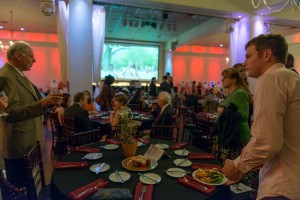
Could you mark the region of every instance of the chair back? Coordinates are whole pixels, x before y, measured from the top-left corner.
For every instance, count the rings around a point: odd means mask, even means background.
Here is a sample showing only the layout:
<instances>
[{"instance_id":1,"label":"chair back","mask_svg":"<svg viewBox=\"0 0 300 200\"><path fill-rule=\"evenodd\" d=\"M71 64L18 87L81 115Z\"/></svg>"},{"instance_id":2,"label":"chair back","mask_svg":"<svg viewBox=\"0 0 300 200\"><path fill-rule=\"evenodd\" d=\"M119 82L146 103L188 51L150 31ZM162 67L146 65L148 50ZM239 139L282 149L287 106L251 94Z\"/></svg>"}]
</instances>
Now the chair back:
<instances>
[{"instance_id":1,"label":"chair back","mask_svg":"<svg viewBox=\"0 0 300 200\"><path fill-rule=\"evenodd\" d=\"M193 134L193 145L194 145L208 151L211 151L212 145L212 137L211 132L212 134L212 129L213 125L211 124L209 120L209 115L208 117L207 113L198 113L195 115L195 119L194 122L195 128Z\"/></svg>"},{"instance_id":2,"label":"chair back","mask_svg":"<svg viewBox=\"0 0 300 200\"><path fill-rule=\"evenodd\" d=\"M152 138L161 139L165 139L175 141L177 142L178 141L179 129L178 125L165 126L161 126L157 125L158 126L152 126L151 130L150 131L150 137Z\"/></svg>"},{"instance_id":3,"label":"chair back","mask_svg":"<svg viewBox=\"0 0 300 200\"><path fill-rule=\"evenodd\" d=\"M0 169L0 180L1 196L3 200L27 200L26 189L27 188L17 188L12 185L6 180L4 176L3 171L4 170Z\"/></svg>"},{"instance_id":4,"label":"chair back","mask_svg":"<svg viewBox=\"0 0 300 200\"><path fill-rule=\"evenodd\" d=\"M45 182L45 178L43 164L41 151L41 147L39 141L36 142L36 143L28 152L24 157L25 161L25 165L26 167L28 180L27 195L28 199L32 200L36 200L38 197L38 195L42 189L46 187Z\"/></svg>"},{"instance_id":5,"label":"chair back","mask_svg":"<svg viewBox=\"0 0 300 200\"><path fill-rule=\"evenodd\" d=\"M141 103L137 104L128 104L127 106L133 111L137 112L141 112L142 108Z\"/></svg>"},{"instance_id":6,"label":"chair back","mask_svg":"<svg viewBox=\"0 0 300 200\"><path fill-rule=\"evenodd\" d=\"M97 142L99 142L100 138L100 129L92 129L94 130L84 131L86 132L75 133L71 139L71 143L74 148L76 147L85 145Z\"/></svg>"},{"instance_id":7,"label":"chair back","mask_svg":"<svg viewBox=\"0 0 300 200\"><path fill-rule=\"evenodd\" d=\"M74 134L76 131L75 125L75 121L74 118L70 117L63 116L64 125L63 126L63 133L68 136L74 135Z\"/></svg>"}]
</instances>

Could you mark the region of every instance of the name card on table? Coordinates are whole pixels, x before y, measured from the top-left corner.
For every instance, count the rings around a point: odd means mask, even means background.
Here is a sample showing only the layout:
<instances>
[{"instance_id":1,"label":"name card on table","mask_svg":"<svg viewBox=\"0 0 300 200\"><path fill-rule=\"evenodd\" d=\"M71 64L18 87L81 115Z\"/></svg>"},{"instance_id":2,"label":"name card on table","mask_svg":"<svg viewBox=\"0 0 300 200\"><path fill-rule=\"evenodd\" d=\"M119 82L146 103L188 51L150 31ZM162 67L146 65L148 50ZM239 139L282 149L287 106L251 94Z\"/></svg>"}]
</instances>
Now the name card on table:
<instances>
[{"instance_id":1,"label":"name card on table","mask_svg":"<svg viewBox=\"0 0 300 200\"><path fill-rule=\"evenodd\" d=\"M150 159L157 161L161 158L164 153L164 149L163 151L162 149L155 146L151 144L149 148L144 155L145 156L149 158Z\"/></svg>"}]
</instances>

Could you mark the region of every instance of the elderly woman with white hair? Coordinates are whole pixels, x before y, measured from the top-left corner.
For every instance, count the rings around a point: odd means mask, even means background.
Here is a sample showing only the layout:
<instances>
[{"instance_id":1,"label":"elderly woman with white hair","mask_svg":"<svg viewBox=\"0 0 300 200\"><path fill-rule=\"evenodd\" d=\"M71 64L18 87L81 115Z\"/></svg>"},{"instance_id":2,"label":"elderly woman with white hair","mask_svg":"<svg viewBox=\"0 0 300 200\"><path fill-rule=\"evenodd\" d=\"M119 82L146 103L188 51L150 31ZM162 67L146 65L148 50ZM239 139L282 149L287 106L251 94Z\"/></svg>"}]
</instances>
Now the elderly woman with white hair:
<instances>
[{"instance_id":1,"label":"elderly woman with white hair","mask_svg":"<svg viewBox=\"0 0 300 200\"><path fill-rule=\"evenodd\" d=\"M154 125L165 126L169 126L173 124L175 122L173 116L174 118L174 111L171 105L171 101L172 101L171 95L167 92L160 92L158 98L157 103L160 108L160 110L158 114L155 114L153 111L152 113L155 118L156 118L153 124Z\"/></svg>"}]
</instances>

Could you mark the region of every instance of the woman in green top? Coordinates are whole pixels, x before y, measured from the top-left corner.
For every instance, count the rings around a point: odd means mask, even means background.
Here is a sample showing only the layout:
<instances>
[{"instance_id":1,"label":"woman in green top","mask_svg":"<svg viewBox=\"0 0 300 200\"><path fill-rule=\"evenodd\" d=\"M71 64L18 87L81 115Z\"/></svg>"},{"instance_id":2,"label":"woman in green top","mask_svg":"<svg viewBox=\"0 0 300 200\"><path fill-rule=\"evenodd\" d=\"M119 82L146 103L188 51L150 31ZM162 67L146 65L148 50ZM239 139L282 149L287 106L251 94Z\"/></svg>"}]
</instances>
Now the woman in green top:
<instances>
[{"instance_id":1,"label":"woman in green top","mask_svg":"<svg viewBox=\"0 0 300 200\"><path fill-rule=\"evenodd\" d=\"M224 159L233 159L239 154L242 147L249 142L251 136L250 129L248 124L249 102L250 93L240 73L237 69L231 68L227 68L222 73L222 77L223 75L222 82L223 86L226 90L227 96L219 105L218 110L219 115L224 111L224 107L228 107L232 103L238 107L238 111L241 115L241 122L239 126L239 131L241 138L241 148L235 149L229 149L221 147L217 143L217 141L214 141L213 150L222 154L217 157Z\"/></svg>"}]
</instances>

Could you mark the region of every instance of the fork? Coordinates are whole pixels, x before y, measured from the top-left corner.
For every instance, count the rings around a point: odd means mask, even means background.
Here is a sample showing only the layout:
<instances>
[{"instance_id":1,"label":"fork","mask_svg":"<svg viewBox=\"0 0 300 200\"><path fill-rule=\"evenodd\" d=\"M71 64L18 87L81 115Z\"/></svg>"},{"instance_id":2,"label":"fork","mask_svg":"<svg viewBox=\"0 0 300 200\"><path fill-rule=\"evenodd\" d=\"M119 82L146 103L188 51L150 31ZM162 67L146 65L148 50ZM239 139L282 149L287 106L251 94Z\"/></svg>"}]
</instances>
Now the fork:
<instances>
[{"instance_id":1,"label":"fork","mask_svg":"<svg viewBox=\"0 0 300 200\"><path fill-rule=\"evenodd\" d=\"M145 185L143 185L142 190L141 196L140 196L139 200L143 200L143 196L147 189L147 186Z\"/></svg>"},{"instance_id":2,"label":"fork","mask_svg":"<svg viewBox=\"0 0 300 200\"><path fill-rule=\"evenodd\" d=\"M206 190L208 190L208 188L193 181L189 181L185 176L183 178L185 182L188 182L192 184L200 187Z\"/></svg>"}]
</instances>

